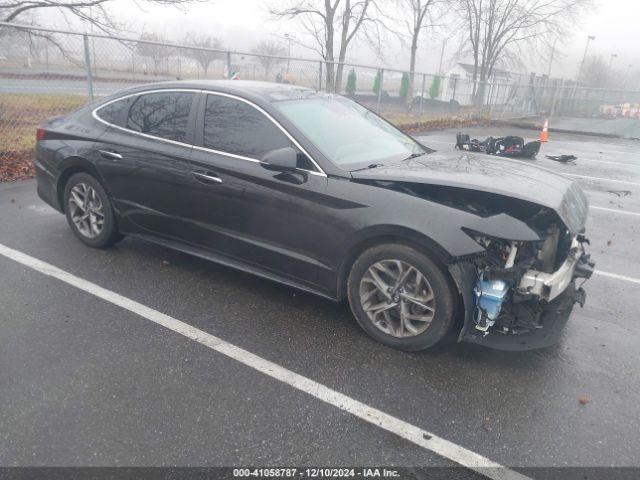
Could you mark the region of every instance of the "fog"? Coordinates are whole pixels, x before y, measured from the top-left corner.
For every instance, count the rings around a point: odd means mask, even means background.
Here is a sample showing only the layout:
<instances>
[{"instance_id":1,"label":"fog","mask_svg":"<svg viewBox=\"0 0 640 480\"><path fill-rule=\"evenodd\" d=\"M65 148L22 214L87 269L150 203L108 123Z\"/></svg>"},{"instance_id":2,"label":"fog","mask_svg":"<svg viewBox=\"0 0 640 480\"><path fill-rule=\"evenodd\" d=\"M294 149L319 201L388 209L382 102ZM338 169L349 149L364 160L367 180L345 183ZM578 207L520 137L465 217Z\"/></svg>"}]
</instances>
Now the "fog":
<instances>
[{"instance_id":1,"label":"fog","mask_svg":"<svg viewBox=\"0 0 640 480\"><path fill-rule=\"evenodd\" d=\"M278 4L277 0L213 0L202 3L197 2L180 7L156 5L126 0L116 0L108 7L114 18L123 25L125 34L138 37L141 32L158 33L173 41L180 41L186 32L191 31L213 35L220 39L231 50L249 51L262 39L280 40L285 47L284 33L290 34L298 40L292 44L292 56L318 58L317 53L304 46L313 44L295 20L275 20L269 15L268 6ZM597 37L589 46L589 55L599 55L609 63L612 54L618 55L613 59L613 69L625 73L630 65L640 67L638 20L640 16L640 3L636 0L600 0L593 9L576 20L574 28L566 32L563 43L559 43L552 67L552 77L572 78L576 77L588 34ZM419 46L416 71L437 72L443 39L446 43L443 67L445 72L457 62L468 60L459 55L459 38L451 24L444 23L425 32ZM354 42L347 57L348 61L402 69L407 69L409 52L393 35L386 35L381 53L376 53L369 43L360 38ZM524 73L546 73L549 67L549 52L541 51L523 55L521 66L507 65L501 66ZM43 24L69 27L68 20L56 14L37 19ZM72 21L72 26L81 29L89 28ZM386 3L385 7L391 7L392 3Z\"/></svg>"}]
</instances>

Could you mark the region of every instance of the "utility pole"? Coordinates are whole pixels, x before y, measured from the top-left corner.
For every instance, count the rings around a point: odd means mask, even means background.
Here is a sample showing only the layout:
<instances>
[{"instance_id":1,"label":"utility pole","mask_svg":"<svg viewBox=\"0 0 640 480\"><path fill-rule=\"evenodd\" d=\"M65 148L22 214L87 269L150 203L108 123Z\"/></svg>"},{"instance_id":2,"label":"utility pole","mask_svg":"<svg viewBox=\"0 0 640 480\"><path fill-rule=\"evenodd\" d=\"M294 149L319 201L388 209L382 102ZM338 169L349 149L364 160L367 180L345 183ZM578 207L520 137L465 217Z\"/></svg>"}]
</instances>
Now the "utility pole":
<instances>
[{"instance_id":1,"label":"utility pole","mask_svg":"<svg viewBox=\"0 0 640 480\"><path fill-rule=\"evenodd\" d=\"M617 58L618 55L616 54L611 54L609 67L609 71L611 71L614 59Z\"/></svg>"}]
</instances>

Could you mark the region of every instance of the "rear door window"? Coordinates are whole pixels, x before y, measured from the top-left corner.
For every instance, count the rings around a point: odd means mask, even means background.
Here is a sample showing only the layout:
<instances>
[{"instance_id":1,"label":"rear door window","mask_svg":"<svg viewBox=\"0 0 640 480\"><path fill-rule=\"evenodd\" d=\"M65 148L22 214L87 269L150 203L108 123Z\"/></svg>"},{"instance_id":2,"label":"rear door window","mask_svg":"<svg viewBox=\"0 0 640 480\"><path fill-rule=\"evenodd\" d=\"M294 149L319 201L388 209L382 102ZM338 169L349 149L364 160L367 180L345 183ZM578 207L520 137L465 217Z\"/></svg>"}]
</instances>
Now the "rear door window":
<instances>
[{"instance_id":1,"label":"rear door window","mask_svg":"<svg viewBox=\"0 0 640 480\"><path fill-rule=\"evenodd\" d=\"M140 95L134 99L129 109L125 127L130 130L164 139L181 142L185 142L187 133L188 121L191 107L195 94L191 92L159 92Z\"/></svg>"}]
</instances>

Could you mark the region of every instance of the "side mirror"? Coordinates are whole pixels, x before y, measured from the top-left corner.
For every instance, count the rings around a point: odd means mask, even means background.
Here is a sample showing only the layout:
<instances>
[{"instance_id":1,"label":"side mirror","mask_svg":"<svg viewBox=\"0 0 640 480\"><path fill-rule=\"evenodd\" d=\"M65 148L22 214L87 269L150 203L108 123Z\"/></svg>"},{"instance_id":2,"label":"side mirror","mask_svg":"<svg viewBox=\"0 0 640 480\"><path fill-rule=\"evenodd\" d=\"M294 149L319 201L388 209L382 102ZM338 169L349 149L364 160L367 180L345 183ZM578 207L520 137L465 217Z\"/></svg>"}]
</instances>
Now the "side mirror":
<instances>
[{"instance_id":1,"label":"side mirror","mask_svg":"<svg viewBox=\"0 0 640 480\"><path fill-rule=\"evenodd\" d=\"M260 162L265 168L278 171L291 171L296 169L297 165L297 153L292 147L285 147L284 148L276 149L268 152L261 158Z\"/></svg>"}]
</instances>

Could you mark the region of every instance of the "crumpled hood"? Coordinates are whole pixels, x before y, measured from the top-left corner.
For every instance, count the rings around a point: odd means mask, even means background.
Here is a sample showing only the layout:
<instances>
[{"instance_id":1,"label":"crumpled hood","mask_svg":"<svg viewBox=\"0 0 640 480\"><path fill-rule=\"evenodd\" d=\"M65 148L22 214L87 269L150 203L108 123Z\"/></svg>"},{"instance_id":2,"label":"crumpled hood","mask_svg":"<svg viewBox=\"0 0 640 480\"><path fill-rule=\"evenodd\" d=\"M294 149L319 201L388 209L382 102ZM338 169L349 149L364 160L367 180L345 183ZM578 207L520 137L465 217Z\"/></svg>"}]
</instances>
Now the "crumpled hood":
<instances>
[{"instance_id":1,"label":"crumpled hood","mask_svg":"<svg viewBox=\"0 0 640 480\"><path fill-rule=\"evenodd\" d=\"M588 202L577 182L548 170L515 159L468 153L458 153L448 154L436 152L402 162L398 164L351 172L354 179L419 183L453 187L492 193L523 200L553 209L573 234L579 233L584 229L588 210Z\"/></svg>"}]
</instances>

